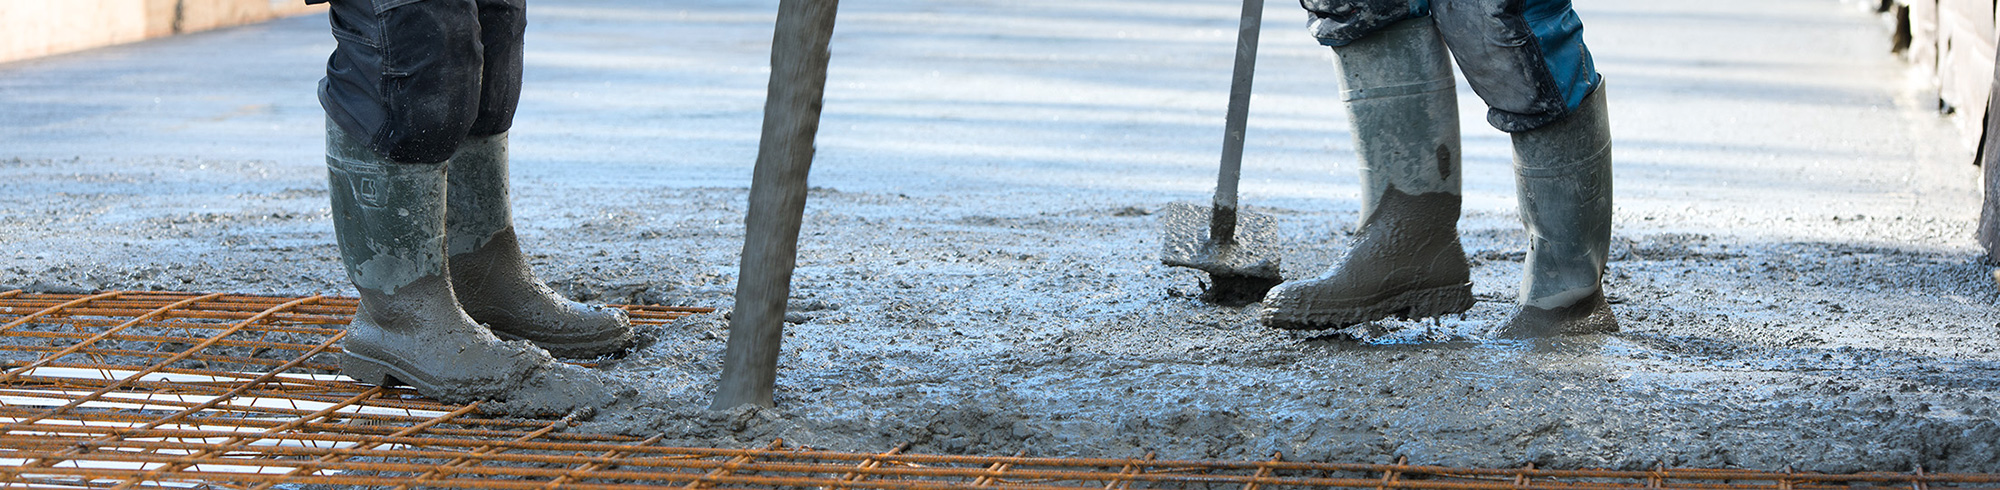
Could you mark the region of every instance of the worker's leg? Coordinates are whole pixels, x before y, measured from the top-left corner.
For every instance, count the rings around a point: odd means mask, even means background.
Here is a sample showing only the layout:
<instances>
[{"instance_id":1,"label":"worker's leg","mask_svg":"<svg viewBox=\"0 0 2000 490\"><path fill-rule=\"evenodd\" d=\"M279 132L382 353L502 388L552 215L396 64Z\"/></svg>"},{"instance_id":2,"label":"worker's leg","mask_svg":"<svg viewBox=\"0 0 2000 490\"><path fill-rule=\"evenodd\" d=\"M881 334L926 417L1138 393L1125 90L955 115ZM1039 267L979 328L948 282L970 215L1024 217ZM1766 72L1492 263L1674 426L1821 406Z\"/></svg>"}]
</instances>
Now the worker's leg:
<instances>
[{"instance_id":1,"label":"worker's leg","mask_svg":"<svg viewBox=\"0 0 2000 490\"><path fill-rule=\"evenodd\" d=\"M1618 329L1601 287L1608 255L1612 216L1611 140L1609 136L1605 89L1601 85L1565 117L1535 129L1513 133L1519 203L1530 241L1520 296L1520 311L1497 333L1508 338L1610 332Z\"/></svg>"},{"instance_id":2,"label":"worker's leg","mask_svg":"<svg viewBox=\"0 0 2000 490\"><path fill-rule=\"evenodd\" d=\"M1470 291L1469 269L1456 229L1461 203L1460 141L1451 64L1431 18L1418 17L1393 23L1334 48L1342 93L1360 158L1364 185L1361 226L1352 248L1340 264L1315 279L1285 283L1269 293L1262 319L1268 325L1285 328L1334 328L1394 316L1421 318L1466 311L1475 303Z\"/></svg>"},{"instance_id":3,"label":"worker's leg","mask_svg":"<svg viewBox=\"0 0 2000 490\"><path fill-rule=\"evenodd\" d=\"M1489 107L1488 122L1509 134L1530 130L1554 122L1579 106L1601 81L1582 38L1582 25L1567 0L1434 0L1432 7L1442 35L1471 86Z\"/></svg>"},{"instance_id":4,"label":"worker's leg","mask_svg":"<svg viewBox=\"0 0 2000 490\"><path fill-rule=\"evenodd\" d=\"M475 12L471 0L429 0L414 2L335 0L331 14L337 46L320 89L329 118L326 129L331 208L342 261L362 300L343 340L343 373L376 384L407 384L432 397L457 402L506 396L525 383L564 387L579 404L599 401L605 391L564 374L576 369L556 363L544 351L524 342L503 342L464 313L455 298L446 260L447 163L474 120L481 56Z\"/></svg>"},{"instance_id":5,"label":"worker's leg","mask_svg":"<svg viewBox=\"0 0 2000 490\"><path fill-rule=\"evenodd\" d=\"M629 343L633 332L622 310L573 302L558 295L531 272L522 253L511 218L508 178L507 133L520 89L521 38L525 21L524 0L477 0L485 61L476 123L450 163L448 229L451 278L459 303L472 318L502 337L529 340L561 357L593 357L620 351Z\"/></svg>"},{"instance_id":6,"label":"worker's leg","mask_svg":"<svg viewBox=\"0 0 2000 490\"><path fill-rule=\"evenodd\" d=\"M1496 332L1502 336L1521 337L1616 331L1617 325L1601 289L1608 253L1612 212L1611 146L1604 89L1581 37L1582 25L1567 0L1436 0L1432 6L1445 39L1475 91L1490 105L1488 121L1513 137L1520 211L1531 241L1516 315Z\"/></svg>"},{"instance_id":7,"label":"worker's leg","mask_svg":"<svg viewBox=\"0 0 2000 490\"><path fill-rule=\"evenodd\" d=\"M520 96L523 60L523 38L526 25L526 0L475 0L478 14L483 61L478 89L479 99L470 134L475 137L502 134L509 131Z\"/></svg>"},{"instance_id":8,"label":"worker's leg","mask_svg":"<svg viewBox=\"0 0 2000 490\"><path fill-rule=\"evenodd\" d=\"M321 82L319 96L329 118L343 130L361 140L367 148L391 161L409 163L440 163L451 157L478 117L483 58L476 4L471 0L335 0L330 3L331 28L338 44L329 59L327 76Z\"/></svg>"},{"instance_id":9,"label":"worker's leg","mask_svg":"<svg viewBox=\"0 0 2000 490\"><path fill-rule=\"evenodd\" d=\"M631 340L632 330L622 310L573 302L558 295L531 272L522 253L511 221L507 175L507 133L469 138L450 164L449 260L452 282L460 303L469 315L501 336L529 340L561 357L594 357L623 350Z\"/></svg>"}]
</instances>

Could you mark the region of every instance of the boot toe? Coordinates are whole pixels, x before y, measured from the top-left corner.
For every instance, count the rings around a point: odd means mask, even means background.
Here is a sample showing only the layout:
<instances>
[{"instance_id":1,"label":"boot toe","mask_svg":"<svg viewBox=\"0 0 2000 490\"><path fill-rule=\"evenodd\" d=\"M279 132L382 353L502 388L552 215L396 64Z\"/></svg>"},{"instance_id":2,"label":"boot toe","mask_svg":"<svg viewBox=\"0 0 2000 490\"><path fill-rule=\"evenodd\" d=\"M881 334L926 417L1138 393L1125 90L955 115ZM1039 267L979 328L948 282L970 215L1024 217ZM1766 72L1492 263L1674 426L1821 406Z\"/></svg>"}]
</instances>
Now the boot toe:
<instances>
[{"instance_id":1,"label":"boot toe","mask_svg":"<svg viewBox=\"0 0 2000 490\"><path fill-rule=\"evenodd\" d=\"M453 331L425 332L414 336L394 334L378 327L358 322L350 327L350 335L343 344L342 372L351 378L378 385L407 385L430 397L453 403L505 398L518 393L520 382L535 372L557 364L547 352L529 343L516 341L503 341L483 333Z\"/></svg>"},{"instance_id":2,"label":"boot toe","mask_svg":"<svg viewBox=\"0 0 2000 490\"><path fill-rule=\"evenodd\" d=\"M1393 317L1412 319L1426 318L1467 311L1475 302L1469 283L1461 283L1432 286L1406 286L1394 288L1369 288L1357 289L1330 277L1313 280L1287 283L1272 291L1260 316L1263 323L1270 327L1297 330L1316 330L1340 328Z\"/></svg>"},{"instance_id":3,"label":"boot toe","mask_svg":"<svg viewBox=\"0 0 2000 490\"><path fill-rule=\"evenodd\" d=\"M1294 330L1336 328L1346 326L1329 324L1322 325L1312 321L1314 316L1308 297L1309 281L1291 281L1280 284L1268 292L1259 316L1262 323L1269 327Z\"/></svg>"},{"instance_id":4,"label":"boot toe","mask_svg":"<svg viewBox=\"0 0 2000 490\"><path fill-rule=\"evenodd\" d=\"M400 345L429 345L443 348L408 349L385 349L378 345L347 343L342 362L342 373L368 383L382 385L407 385L428 397L449 403L485 402L481 412L518 416L558 416L605 406L628 394L619 392L602 375L583 368L557 362L543 349L525 341L503 341L488 337L484 339L454 339L448 342L407 341Z\"/></svg>"},{"instance_id":5,"label":"boot toe","mask_svg":"<svg viewBox=\"0 0 2000 490\"><path fill-rule=\"evenodd\" d=\"M1341 328L1387 317L1387 314L1371 315L1364 301L1360 302L1342 296L1329 277L1309 280L1286 282L1270 291L1264 303L1265 307L1260 313L1260 320L1269 327L1293 330L1317 330ZM1356 307L1356 303L1362 303L1361 307Z\"/></svg>"},{"instance_id":6,"label":"boot toe","mask_svg":"<svg viewBox=\"0 0 2000 490\"><path fill-rule=\"evenodd\" d=\"M562 305L549 311L526 318L502 318L486 322L494 333L503 337L530 341L558 357L573 358L593 358L622 352L631 344L634 333L627 314L622 309L565 301Z\"/></svg>"}]
</instances>

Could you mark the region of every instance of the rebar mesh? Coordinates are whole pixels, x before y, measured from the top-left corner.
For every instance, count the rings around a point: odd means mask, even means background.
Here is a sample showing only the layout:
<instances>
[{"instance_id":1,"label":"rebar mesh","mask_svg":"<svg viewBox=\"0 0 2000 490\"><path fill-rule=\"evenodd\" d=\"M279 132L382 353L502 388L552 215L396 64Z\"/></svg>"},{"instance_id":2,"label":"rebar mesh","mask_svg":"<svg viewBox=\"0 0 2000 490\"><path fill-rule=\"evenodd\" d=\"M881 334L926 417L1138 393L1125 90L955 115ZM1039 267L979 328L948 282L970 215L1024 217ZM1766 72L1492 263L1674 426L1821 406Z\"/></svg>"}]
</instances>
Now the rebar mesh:
<instances>
[{"instance_id":1,"label":"rebar mesh","mask_svg":"<svg viewBox=\"0 0 2000 490\"><path fill-rule=\"evenodd\" d=\"M1138 488L1261 490L1343 488L1381 489L1660 488L1745 489L2000 487L2000 475L1900 473L1830 474L1663 468L1646 471L1445 468L1402 464L1338 464L1283 461L1171 461L1152 458L1090 459L905 454L902 447L878 454L819 451L775 442L761 449L663 447L653 439L566 432L569 421L485 418L476 405L440 404L409 390L364 385L337 374L338 341L357 300L322 296L295 298L155 292L115 292L87 295L0 292L0 357L7 365L0 389L0 488L283 488L372 486L386 488L612 489L678 487L688 489L849 489L945 490L989 487L1034 490L1122 490ZM664 324L705 309L622 305L637 324Z\"/></svg>"}]
</instances>

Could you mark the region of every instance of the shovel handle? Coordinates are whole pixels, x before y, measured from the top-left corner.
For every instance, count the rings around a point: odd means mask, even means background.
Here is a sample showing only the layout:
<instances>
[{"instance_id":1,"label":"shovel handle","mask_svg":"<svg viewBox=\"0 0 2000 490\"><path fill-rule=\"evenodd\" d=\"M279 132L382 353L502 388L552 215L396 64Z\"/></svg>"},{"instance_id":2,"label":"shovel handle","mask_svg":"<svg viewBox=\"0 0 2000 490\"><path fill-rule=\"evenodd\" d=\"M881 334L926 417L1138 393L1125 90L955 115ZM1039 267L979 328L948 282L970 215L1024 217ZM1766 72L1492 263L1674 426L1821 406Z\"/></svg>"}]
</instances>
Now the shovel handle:
<instances>
[{"instance_id":1,"label":"shovel handle","mask_svg":"<svg viewBox=\"0 0 2000 490\"><path fill-rule=\"evenodd\" d=\"M1263 6L1263 0L1244 0L1239 28L1232 80L1226 117L1224 143L1216 189L1210 234L1211 241L1222 243L1233 242L1237 218L1237 197L1243 149Z\"/></svg>"},{"instance_id":2,"label":"shovel handle","mask_svg":"<svg viewBox=\"0 0 2000 490\"><path fill-rule=\"evenodd\" d=\"M772 407L777 365L783 334L783 314L789 294L805 202L829 58L829 46L838 0L780 0L772 50L772 64L759 149L754 166L746 220L745 239L722 371L711 410L723 410L745 404Z\"/></svg>"}]
</instances>

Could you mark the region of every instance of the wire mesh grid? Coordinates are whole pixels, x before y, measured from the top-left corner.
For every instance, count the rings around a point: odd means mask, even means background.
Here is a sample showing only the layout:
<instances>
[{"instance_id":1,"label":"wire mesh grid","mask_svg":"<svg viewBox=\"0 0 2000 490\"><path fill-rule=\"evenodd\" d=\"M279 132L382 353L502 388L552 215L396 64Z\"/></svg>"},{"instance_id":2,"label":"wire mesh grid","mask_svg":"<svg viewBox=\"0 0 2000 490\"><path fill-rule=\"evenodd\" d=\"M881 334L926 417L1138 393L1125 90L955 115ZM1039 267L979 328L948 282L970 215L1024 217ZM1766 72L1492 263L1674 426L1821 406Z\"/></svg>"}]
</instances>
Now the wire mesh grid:
<instances>
[{"instance_id":1,"label":"wire mesh grid","mask_svg":"<svg viewBox=\"0 0 2000 490\"><path fill-rule=\"evenodd\" d=\"M1402 464L1338 464L1283 461L1172 461L1153 458L1094 459L908 454L903 446L883 453L836 452L789 446L779 440L757 450L658 446L659 439L567 432L570 421L482 417L477 404L445 405L406 389L371 386L337 375L338 343L357 300L322 296L295 298L160 292L113 292L83 295L0 292L0 357L7 365L0 387L0 488L501 488L868 489L937 490L992 487L1033 490L1123 490L1141 488L1261 490L1343 488L1385 489L1658 488L1745 489L2000 487L2000 475L1901 473L1830 474L1662 468L1646 471L1451 468ZM707 309L623 305L637 324L664 324Z\"/></svg>"}]
</instances>

